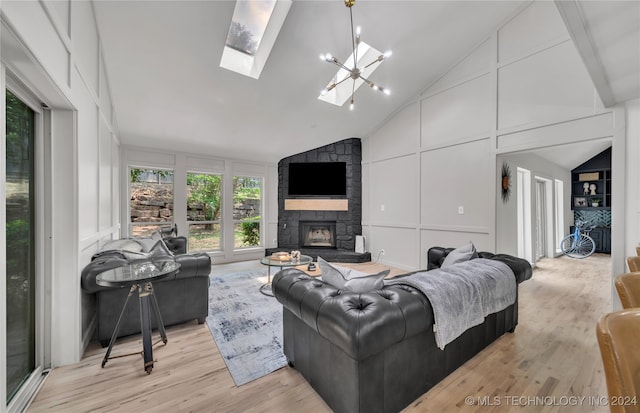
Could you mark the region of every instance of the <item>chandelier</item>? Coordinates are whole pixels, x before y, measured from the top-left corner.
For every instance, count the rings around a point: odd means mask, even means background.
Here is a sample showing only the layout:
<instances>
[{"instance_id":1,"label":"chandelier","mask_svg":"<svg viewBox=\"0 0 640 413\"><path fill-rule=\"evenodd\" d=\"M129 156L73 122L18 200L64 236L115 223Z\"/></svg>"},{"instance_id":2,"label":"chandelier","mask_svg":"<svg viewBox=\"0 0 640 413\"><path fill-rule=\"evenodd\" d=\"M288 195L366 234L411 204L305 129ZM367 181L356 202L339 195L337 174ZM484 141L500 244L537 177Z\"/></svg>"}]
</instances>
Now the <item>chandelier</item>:
<instances>
[{"instance_id":1,"label":"chandelier","mask_svg":"<svg viewBox=\"0 0 640 413\"><path fill-rule=\"evenodd\" d=\"M321 95L324 95L349 79L353 79L350 100L350 110L354 110L354 96L356 88L356 81L359 79L373 89L381 92L386 95L390 95L390 90L377 85L373 82L363 75L366 69L373 65L382 61L390 56L392 52L388 51L380 55L368 64L358 67L358 53L361 40L361 29L358 25L354 31L352 8L356 0L344 0L345 6L349 8L350 18L352 48L353 66L348 62L342 63L329 53L320 55L321 60L334 64L348 73L342 80L335 78L321 91Z\"/></svg>"}]
</instances>

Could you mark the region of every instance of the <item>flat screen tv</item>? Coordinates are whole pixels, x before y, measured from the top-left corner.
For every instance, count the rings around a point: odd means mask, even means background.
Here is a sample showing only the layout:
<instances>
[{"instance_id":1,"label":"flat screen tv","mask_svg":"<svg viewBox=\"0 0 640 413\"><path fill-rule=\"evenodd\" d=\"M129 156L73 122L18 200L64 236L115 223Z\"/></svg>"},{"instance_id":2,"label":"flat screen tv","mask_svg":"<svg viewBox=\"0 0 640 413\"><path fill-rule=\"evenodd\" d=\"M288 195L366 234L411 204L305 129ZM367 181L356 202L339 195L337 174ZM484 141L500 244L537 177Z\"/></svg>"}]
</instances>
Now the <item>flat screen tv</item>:
<instances>
[{"instance_id":1,"label":"flat screen tv","mask_svg":"<svg viewBox=\"0 0 640 413\"><path fill-rule=\"evenodd\" d=\"M289 163L289 178L288 195L301 196L342 196L346 195L346 162L311 162L307 163Z\"/></svg>"}]
</instances>

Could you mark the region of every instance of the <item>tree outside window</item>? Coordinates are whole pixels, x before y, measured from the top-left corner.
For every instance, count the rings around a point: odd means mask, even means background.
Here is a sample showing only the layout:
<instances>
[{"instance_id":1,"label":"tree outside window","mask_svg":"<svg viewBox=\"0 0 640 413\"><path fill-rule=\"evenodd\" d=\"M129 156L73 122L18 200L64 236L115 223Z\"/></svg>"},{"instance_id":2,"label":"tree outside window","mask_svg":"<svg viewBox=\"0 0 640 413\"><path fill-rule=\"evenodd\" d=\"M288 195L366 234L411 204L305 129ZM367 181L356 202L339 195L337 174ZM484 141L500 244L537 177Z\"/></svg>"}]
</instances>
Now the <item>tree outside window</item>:
<instances>
[{"instance_id":1,"label":"tree outside window","mask_svg":"<svg viewBox=\"0 0 640 413\"><path fill-rule=\"evenodd\" d=\"M234 248L238 249L243 248L257 247L261 245L261 232L260 228L262 203L261 205L262 178L243 177L237 176L233 178L233 202L234 206L233 210L234 230Z\"/></svg>"},{"instance_id":2,"label":"tree outside window","mask_svg":"<svg viewBox=\"0 0 640 413\"><path fill-rule=\"evenodd\" d=\"M187 173L187 211L189 246L189 251L220 251L222 248L221 236L222 196L222 176L197 173Z\"/></svg>"}]
</instances>

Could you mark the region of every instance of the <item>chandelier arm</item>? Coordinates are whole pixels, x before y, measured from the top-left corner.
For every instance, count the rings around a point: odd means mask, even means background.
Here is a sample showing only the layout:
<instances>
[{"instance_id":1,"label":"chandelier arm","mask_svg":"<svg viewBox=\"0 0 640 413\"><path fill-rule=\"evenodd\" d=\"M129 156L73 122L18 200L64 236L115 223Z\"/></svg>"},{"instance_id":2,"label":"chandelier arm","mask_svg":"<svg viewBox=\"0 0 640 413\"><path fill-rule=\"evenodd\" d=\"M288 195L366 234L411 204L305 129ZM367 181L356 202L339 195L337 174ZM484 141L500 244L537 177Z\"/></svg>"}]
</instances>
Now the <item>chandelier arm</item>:
<instances>
[{"instance_id":1,"label":"chandelier arm","mask_svg":"<svg viewBox=\"0 0 640 413\"><path fill-rule=\"evenodd\" d=\"M365 66L364 65L364 69L365 69L378 62L383 62L381 61L385 59L376 58L378 59L376 59L370 63Z\"/></svg>"},{"instance_id":2,"label":"chandelier arm","mask_svg":"<svg viewBox=\"0 0 640 413\"><path fill-rule=\"evenodd\" d=\"M352 40L352 44L354 60L354 64L353 68L355 69L357 66L357 51L355 43L355 37L353 25L352 7L349 7L350 17L351 28L352 36L351 35Z\"/></svg>"},{"instance_id":3,"label":"chandelier arm","mask_svg":"<svg viewBox=\"0 0 640 413\"><path fill-rule=\"evenodd\" d=\"M373 82L366 78L360 75L359 77L369 86L374 89L382 91L383 89L383 87L377 85Z\"/></svg>"},{"instance_id":4,"label":"chandelier arm","mask_svg":"<svg viewBox=\"0 0 640 413\"><path fill-rule=\"evenodd\" d=\"M369 85L371 85L375 83L369 80L369 79L361 75L358 77L360 78L366 83Z\"/></svg>"},{"instance_id":5,"label":"chandelier arm","mask_svg":"<svg viewBox=\"0 0 640 413\"><path fill-rule=\"evenodd\" d=\"M349 79L351 78L348 76L346 77L340 81L334 84L336 85L334 87L339 85Z\"/></svg>"},{"instance_id":6,"label":"chandelier arm","mask_svg":"<svg viewBox=\"0 0 640 413\"><path fill-rule=\"evenodd\" d=\"M355 87L355 80L354 78L352 85L351 103L353 106L354 101Z\"/></svg>"},{"instance_id":7,"label":"chandelier arm","mask_svg":"<svg viewBox=\"0 0 640 413\"><path fill-rule=\"evenodd\" d=\"M346 66L340 62L336 59L334 58L333 60L327 61L331 63L332 63L341 68L347 71L347 72L351 72L351 69Z\"/></svg>"}]
</instances>

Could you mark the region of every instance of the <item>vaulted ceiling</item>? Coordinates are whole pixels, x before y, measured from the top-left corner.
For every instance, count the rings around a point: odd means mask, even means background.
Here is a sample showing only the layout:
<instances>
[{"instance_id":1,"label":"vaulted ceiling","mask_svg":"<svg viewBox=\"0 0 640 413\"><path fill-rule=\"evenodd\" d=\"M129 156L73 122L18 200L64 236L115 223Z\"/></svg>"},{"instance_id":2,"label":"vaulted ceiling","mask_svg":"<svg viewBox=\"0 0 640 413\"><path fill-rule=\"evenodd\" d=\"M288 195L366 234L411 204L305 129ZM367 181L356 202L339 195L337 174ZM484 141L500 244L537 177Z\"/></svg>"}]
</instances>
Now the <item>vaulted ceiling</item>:
<instances>
[{"instance_id":1,"label":"vaulted ceiling","mask_svg":"<svg viewBox=\"0 0 640 413\"><path fill-rule=\"evenodd\" d=\"M319 93L335 73L335 68L319 59L319 54L329 52L343 59L351 52L349 14L342 0L328 1L294 1L260 78L255 80L221 68L219 64L236 1L111 1L95 0L94 4L120 137L125 144L250 160L275 162L284 157L346 138L366 136L433 82L523 5L525 1L375 1L359 0L353 9L354 23L361 26L363 40L380 50L393 49L393 56L382 64L372 77L374 81L390 88L393 94L385 96L368 88L361 88L356 94L356 109L352 111L316 100ZM589 24L586 31L599 37L589 37L596 54L607 49L605 62L609 68L620 60L621 52L610 52L607 47L615 19L596 29L603 18L603 7L588 6L580 14ZM621 93L611 81L613 101L639 96L640 82L634 87L621 87ZM639 19L628 19L624 27L637 39ZM627 71L633 70L633 56L625 56ZM628 9L618 7L617 13L629 13ZM604 1L600 3L629 3Z\"/></svg>"}]
</instances>

